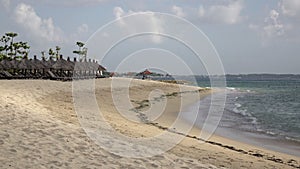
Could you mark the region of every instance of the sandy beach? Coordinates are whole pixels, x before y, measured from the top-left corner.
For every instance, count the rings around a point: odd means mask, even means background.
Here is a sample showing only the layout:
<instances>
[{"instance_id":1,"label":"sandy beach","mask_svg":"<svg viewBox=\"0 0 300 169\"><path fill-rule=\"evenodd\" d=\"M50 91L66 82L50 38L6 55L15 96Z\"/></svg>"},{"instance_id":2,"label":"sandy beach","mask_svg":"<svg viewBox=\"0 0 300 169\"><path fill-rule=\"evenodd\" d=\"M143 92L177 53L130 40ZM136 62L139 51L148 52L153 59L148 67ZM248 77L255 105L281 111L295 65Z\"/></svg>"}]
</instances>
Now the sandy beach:
<instances>
[{"instance_id":1,"label":"sandy beach","mask_svg":"<svg viewBox=\"0 0 300 169\"><path fill-rule=\"evenodd\" d=\"M300 157L293 156L272 151L216 136L212 136L208 141L203 142L199 137L200 129L194 128L184 137L181 130L187 125L180 119L176 128L169 128L177 118L178 113L205 96L209 95L211 91L197 87L188 86L145 80L130 80L130 86L127 90L128 79L116 78L96 79L95 84L95 98L104 119L112 128L105 128L100 121L90 123L103 133L103 138L117 138L116 133L124 135L130 138L150 138L165 132L175 137L183 135L183 140L174 147L158 155L146 158L133 158L121 156L111 152L117 151L119 142L115 139L110 139L107 143L112 149L108 151L89 137L82 127L81 115L75 112L81 107L74 107L74 100L72 96L72 82L64 82L45 80L0 80L0 128L0 168L281 168L300 168ZM135 145L122 142L121 152L129 151ZM163 148L170 143L162 138L159 143ZM119 113L121 109L131 119L129 120ZM153 113L146 112L162 112L162 115ZM113 91L111 85L114 80ZM128 100L132 105L127 105ZM94 111L91 106L89 111ZM124 97L128 99L118 99Z\"/></svg>"}]
</instances>

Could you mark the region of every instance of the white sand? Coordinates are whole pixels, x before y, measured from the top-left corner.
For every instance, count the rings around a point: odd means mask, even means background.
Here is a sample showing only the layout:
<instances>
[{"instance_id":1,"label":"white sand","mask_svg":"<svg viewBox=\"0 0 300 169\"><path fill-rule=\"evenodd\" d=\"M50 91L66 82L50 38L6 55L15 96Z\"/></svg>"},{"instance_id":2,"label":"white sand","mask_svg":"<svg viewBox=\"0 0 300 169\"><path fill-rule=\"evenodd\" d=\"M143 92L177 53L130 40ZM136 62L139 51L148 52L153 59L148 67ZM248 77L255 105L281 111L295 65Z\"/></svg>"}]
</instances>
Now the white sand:
<instances>
[{"instance_id":1,"label":"white sand","mask_svg":"<svg viewBox=\"0 0 300 169\"><path fill-rule=\"evenodd\" d=\"M72 82L45 81L39 80L33 81L29 80L23 81L11 80L13 81L0 81L0 128L0 168L218 168L222 167L227 168L294 168L290 165L300 166L299 158L262 149L215 136L211 139L212 143L222 143L222 146L209 143L201 144L195 138L186 138L174 148L162 154L149 158L128 158L113 154L104 149L88 137L81 127L74 109L72 94ZM155 126L129 121L119 114L112 99L111 88L111 79L98 79L96 83L96 97L106 121L118 132L133 138L148 138L166 131ZM149 94L155 97L163 93L168 94L180 91L177 85L146 81L134 80L129 91L133 106L138 107L143 100L149 100ZM168 96L164 115L155 121L161 126L168 126L173 122L180 107L180 97L189 97L183 104L183 108L199 99L197 91L176 96ZM120 96L126 87L120 82L125 79L121 79L116 86ZM102 132L109 138L117 137L109 129L103 128ZM244 154L224 147L223 145L232 145L237 149L241 149L249 154ZM122 151L130 150L134 145L128 144L122 145ZM109 140L109 144L114 148L120 143L116 140ZM266 159L273 156L282 160L282 163ZM184 87L185 91L195 91L199 89L195 87ZM150 107L144 106L140 111L147 111ZM198 129L193 129L190 135L198 133ZM255 157L251 152L263 155L262 157ZM162 147L169 144L161 140ZM154 104L166 103L162 100ZM208 93L202 92L201 97ZM120 99L120 105L124 104ZM155 106L152 112L156 112ZM132 118L137 116L132 114Z\"/></svg>"}]
</instances>

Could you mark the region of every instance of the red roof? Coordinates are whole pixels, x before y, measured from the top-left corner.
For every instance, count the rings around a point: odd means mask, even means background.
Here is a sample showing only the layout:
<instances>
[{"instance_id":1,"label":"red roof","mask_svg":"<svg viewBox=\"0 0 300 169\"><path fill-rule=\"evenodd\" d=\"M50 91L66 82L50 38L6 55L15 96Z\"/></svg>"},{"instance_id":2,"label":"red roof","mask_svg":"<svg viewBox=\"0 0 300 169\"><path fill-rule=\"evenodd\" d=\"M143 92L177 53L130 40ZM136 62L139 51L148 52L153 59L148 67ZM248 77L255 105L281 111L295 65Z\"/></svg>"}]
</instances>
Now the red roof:
<instances>
[{"instance_id":1,"label":"red roof","mask_svg":"<svg viewBox=\"0 0 300 169\"><path fill-rule=\"evenodd\" d=\"M145 75L150 75L152 73L150 71L146 69L144 72L141 73Z\"/></svg>"}]
</instances>

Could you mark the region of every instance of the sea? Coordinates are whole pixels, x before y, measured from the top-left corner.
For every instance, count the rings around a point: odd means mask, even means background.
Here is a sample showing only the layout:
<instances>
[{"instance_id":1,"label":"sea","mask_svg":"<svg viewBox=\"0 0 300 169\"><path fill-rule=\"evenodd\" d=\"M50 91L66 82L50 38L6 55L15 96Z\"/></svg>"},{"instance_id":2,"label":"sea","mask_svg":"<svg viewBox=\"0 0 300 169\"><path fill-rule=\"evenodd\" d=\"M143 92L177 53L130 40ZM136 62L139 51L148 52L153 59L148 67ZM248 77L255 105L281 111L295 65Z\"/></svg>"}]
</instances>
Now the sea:
<instances>
[{"instance_id":1,"label":"sea","mask_svg":"<svg viewBox=\"0 0 300 169\"><path fill-rule=\"evenodd\" d=\"M226 101L224 110L219 124L214 134L268 149L280 152L298 156L300 157L300 75L294 75L253 74L249 75L226 75ZM191 106L189 110L183 118L186 120L191 122L196 119L189 119L189 117L194 117L190 114L196 113L198 114L195 125L200 128L202 127L208 114L209 106L211 102L211 98L208 96L193 106ZM176 80L184 80L201 87L211 87L210 82L210 78L207 76L177 76ZM199 106L199 111L194 111L195 106Z\"/></svg>"}]
</instances>

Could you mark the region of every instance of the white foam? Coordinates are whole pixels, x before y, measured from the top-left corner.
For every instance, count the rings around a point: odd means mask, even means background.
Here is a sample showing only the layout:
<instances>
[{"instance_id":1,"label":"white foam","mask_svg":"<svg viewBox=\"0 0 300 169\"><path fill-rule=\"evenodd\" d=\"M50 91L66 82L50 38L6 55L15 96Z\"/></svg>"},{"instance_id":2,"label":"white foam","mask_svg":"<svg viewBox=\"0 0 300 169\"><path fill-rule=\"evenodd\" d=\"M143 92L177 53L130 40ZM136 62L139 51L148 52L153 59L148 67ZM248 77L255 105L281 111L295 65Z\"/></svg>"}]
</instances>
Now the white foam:
<instances>
[{"instance_id":1,"label":"white foam","mask_svg":"<svg viewBox=\"0 0 300 169\"><path fill-rule=\"evenodd\" d=\"M276 133L270 131L266 131L267 134L272 135L276 135Z\"/></svg>"},{"instance_id":2,"label":"white foam","mask_svg":"<svg viewBox=\"0 0 300 169\"><path fill-rule=\"evenodd\" d=\"M256 118L252 116L251 118L252 122L250 123L254 124L257 124L257 118Z\"/></svg>"},{"instance_id":3,"label":"white foam","mask_svg":"<svg viewBox=\"0 0 300 169\"><path fill-rule=\"evenodd\" d=\"M236 108L240 108L242 105L238 103L235 103Z\"/></svg>"}]
</instances>

